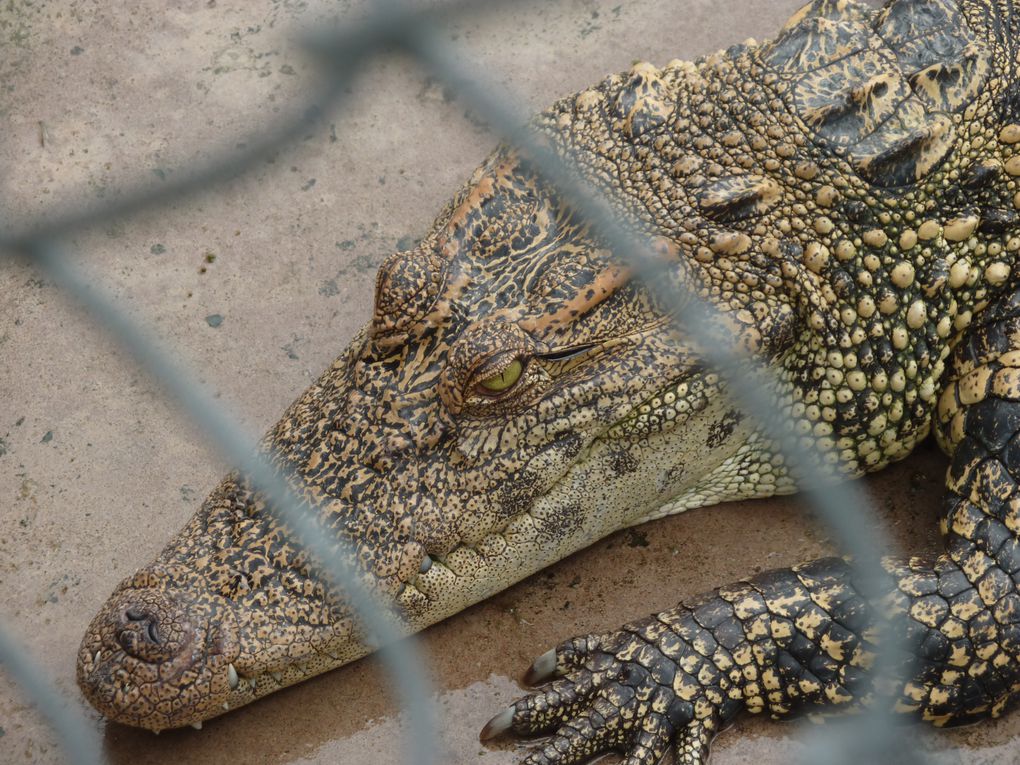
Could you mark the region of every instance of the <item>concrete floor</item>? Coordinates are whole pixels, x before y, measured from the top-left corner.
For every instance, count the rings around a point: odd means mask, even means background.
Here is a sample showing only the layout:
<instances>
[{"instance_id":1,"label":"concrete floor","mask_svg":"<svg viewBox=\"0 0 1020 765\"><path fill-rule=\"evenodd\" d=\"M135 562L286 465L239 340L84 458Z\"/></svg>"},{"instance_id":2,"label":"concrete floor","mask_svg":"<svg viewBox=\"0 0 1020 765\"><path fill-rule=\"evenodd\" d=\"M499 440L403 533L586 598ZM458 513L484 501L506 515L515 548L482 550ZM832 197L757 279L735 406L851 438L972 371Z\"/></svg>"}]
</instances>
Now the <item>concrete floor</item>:
<instances>
[{"instance_id":1,"label":"concrete floor","mask_svg":"<svg viewBox=\"0 0 1020 765\"><path fill-rule=\"evenodd\" d=\"M95 226L70 241L72 253L135 321L153 330L254 434L261 433L339 351L368 314L374 269L384 256L416 237L496 140L452 92L403 59L382 59L358 82L344 111L328 112L300 141L232 183L132 218ZM0 277L0 602L4 618L74 705L81 705L72 668L82 630L114 584L155 555L226 469L204 440L131 360L57 290L25 265L1 262ZM356 17L364 5L293 0L139 0L130 4L56 0L4 4L0 10L0 193L8 222L77 203L103 203L137 180L158 185L220 149L235 152L262 125L302 105L316 72L287 38L297 25L332 16ZM450 762L514 763L514 745L484 749L474 738L486 719L520 692L514 682L533 657L570 634L609 627L743 575L831 552L834 546L795 499L724 505L619 534L427 632L420 643L431 664ZM655 62L699 55L751 36L768 37L801 0L562 0L501 5L493 14L462 17L445 30L468 64L533 111L643 57ZM401 723L378 662L370 658L278 694L195 730L151 734L104 723L87 710L113 763L399 763ZM867 483L884 520L901 547L934 550L942 457L930 449ZM1019 758L1020 715L954 733L906 732L944 763L1013 763ZM54 737L4 675L0 674L0 763L61 762ZM800 727L745 719L718 741L714 763L784 763L803 749Z\"/></svg>"}]
</instances>

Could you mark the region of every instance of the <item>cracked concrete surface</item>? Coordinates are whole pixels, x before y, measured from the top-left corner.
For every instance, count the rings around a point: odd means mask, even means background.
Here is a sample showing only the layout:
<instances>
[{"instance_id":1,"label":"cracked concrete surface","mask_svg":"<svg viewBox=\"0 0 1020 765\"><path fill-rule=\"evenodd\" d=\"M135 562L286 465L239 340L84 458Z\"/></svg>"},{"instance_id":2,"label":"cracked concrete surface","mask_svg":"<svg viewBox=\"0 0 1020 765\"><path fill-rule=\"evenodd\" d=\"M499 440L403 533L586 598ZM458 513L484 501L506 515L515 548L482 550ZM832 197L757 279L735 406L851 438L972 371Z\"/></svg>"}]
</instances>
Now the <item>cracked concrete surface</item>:
<instances>
[{"instance_id":1,"label":"cracked concrete surface","mask_svg":"<svg viewBox=\"0 0 1020 765\"><path fill-rule=\"evenodd\" d=\"M263 431L338 352L368 315L374 269L384 256L414 240L496 140L455 95L406 59L382 58L357 81L342 111L326 110L302 139L230 183L133 217L95 226L70 240L70 252L137 323L151 328L255 435ZM75 650L88 620L118 581L152 558L227 468L151 380L59 291L22 263L0 262L0 596L5 620L74 704L83 704L74 683ZM288 37L298 24L363 13L364 3L287 0L141 0L131 4L54 0L0 6L0 189L5 224L69 205L114 199L137 179L157 185L219 151L238 152L260 126L305 104L317 72ZM576 632L607 628L741 576L831 552L834 544L794 498L705 509L619 534L426 632L421 645L433 668L445 747L452 762L513 763L516 746L482 747L475 738L484 721L520 692L514 682L535 655ZM467 15L444 29L469 66L533 111L643 57L655 62L700 55L744 39L772 35L801 0L564 0L501 4L489 15ZM401 722L378 661L371 658L282 692L204 726L159 736L92 719L113 763L399 763ZM898 545L914 551L935 549L943 457L929 448L867 483ZM1017 761L1020 715L961 731L904 730L941 763L1011 763ZM54 735L0 672L0 762L61 762ZM717 742L714 763L784 763L803 750L801 727L745 718Z\"/></svg>"}]
</instances>

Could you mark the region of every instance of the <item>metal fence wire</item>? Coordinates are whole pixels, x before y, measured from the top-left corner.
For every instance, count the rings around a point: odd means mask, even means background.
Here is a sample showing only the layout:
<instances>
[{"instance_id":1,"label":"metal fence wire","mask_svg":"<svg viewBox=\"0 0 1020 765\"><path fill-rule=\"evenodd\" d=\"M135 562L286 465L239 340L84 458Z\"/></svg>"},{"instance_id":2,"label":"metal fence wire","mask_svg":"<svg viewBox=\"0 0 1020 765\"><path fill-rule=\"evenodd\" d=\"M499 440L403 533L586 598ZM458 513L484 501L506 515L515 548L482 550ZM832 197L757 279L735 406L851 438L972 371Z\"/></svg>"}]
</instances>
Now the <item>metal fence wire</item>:
<instances>
[{"instance_id":1,"label":"metal fence wire","mask_svg":"<svg viewBox=\"0 0 1020 765\"><path fill-rule=\"evenodd\" d=\"M184 368L108 296L90 286L91 280L78 265L84 259L66 251L66 240L86 227L122 218L204 190L252 168L258 161L305 135L323 110L336 110L343 104L351 78L383 53L408 55L460 95L470 109L531 160L532 167L590 222L597 235L675 310L676 320L707 354L706 360L728 384L729 392L780 448L789 464L797 466L801 484L823 521L836 533L844 551L853 558L863 594L879 595L880 558L886 548L885 536L863 493L852 483L834 484L821 479L831 473L831 456L806 447L787 427L773 400L765 394L770 372L752 360L730 352L705 319L715 311L695 295L661 277L662 261L650 254L647 242L626 226L596 191L579 180L568 157L557 155L520 124L520 113L477 74L459 67L440 26L452 16L495 4L484 0L465 0L423 7L387 0L376 0L373 14L361 23L307 38L307 45L328 72L327 85L291 117L263 131L259 139L200 168L176 173L176 179L154 187L143 184L102 205L56 211L37 219L7 225L0 241L3 253L24 258L84 306L209 436L225 457L251 476L253 483L270 497L273 510L323 565L320 576L353 603L364 628L383 649L385 663L406 712L406 761L418 765L435 764L440 756L437 724L424 665L412 641L399 641L397 632L340 557L329 553L335 541L320 534L316 517L299 509L284 479L253 452L253 441L195 381L196 376ZM62 697L5 630L0 630L0 661L56 731L71 762L93 765L103 760L101 743L75 702ZM808 762L918 762L920 757L878 703L846 724L830 727L807 751ZM896 676L896 639L886 624L877 626L887 634L873 671L876 677Z\"/></svg>"}]
</instances>

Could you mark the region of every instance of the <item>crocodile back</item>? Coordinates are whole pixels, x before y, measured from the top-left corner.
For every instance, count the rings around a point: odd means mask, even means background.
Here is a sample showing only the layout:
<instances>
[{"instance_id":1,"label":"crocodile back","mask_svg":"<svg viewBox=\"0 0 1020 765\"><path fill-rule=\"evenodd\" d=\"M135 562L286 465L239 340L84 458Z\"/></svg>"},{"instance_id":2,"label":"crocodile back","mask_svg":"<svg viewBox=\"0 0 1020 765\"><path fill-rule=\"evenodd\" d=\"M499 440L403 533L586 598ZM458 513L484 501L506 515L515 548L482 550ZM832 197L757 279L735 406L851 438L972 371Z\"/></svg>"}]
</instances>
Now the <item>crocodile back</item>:
<instances>
[{"instance_id":1,"label":"crocodile back","mask_svg":"<svg viewBox=\"0 0 1020 765\"><path fill-rule=\"evenodd\" d=\"M796 109L817 145L847 159L864 179L876 186L895 187L921 182L943 163L954 147L960 120L988 81L992 71L993 49L990 39L983 39L969 22L966 9L948 1L898 0L879 11L844 0L818 0L801 10L773 43L763 49L762 60L791 91ZM986 16L979 16L982 25L989 26Z\"/></svg>"}]
</instances>

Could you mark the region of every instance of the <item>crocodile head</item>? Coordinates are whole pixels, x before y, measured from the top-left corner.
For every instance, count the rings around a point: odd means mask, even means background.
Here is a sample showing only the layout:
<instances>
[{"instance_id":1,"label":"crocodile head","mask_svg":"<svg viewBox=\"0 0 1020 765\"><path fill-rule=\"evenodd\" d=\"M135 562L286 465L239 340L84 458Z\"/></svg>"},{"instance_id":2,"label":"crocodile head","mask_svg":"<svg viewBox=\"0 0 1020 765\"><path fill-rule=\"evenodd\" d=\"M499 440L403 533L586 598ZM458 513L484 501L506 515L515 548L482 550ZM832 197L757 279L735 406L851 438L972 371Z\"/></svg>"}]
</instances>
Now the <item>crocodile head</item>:
<instances>
[{"instance_id":1,"label":"crocodile head","mask_svg":"<svg viewBox=\"0 0 1020 765\"><path fill-rule=\"evenodd\" d=\"M347 549L370 590L392 611L404 631L412 632L451 615L616 530L655 516L734 497L771 494L782 488L782 469L763 449L748 419L736 411L660 300L612 256L583 221L512 150L500 149L485 162L416 248L390 257L378 272L373 319L337 360L267 434L262 447ZM122 583L88 629L78 656L78 681L89 701L112 720L156 730L196 723L370 652L348 606L316 580L313 564L269 514L259 493L237 474L227 477L156 561ZM670 276L683 278L716 301L749 307L752 293L767 310L728 310L734 344L758 351L788 313L766 275L748 261L721 276L700 268L690 236L668 236L646 221L644 228Z\"/></svg>"}]
</instances>

